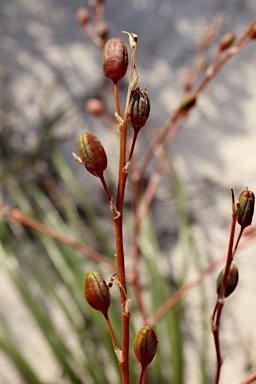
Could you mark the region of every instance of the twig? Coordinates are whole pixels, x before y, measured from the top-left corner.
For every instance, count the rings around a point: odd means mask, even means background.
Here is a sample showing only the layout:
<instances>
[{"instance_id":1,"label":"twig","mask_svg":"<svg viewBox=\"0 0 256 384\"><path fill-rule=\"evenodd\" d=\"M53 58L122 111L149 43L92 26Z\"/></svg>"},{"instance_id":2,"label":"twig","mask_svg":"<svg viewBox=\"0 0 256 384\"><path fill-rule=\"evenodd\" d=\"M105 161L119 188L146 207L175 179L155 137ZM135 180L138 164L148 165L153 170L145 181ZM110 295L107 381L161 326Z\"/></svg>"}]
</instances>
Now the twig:
<instances>
[{"instance_id":1,"label":"twig","mask_svg":"<svg viewBox=\"0 0 256 384\"><path fill-rule=\"evenodd\" d=\"M113 270L116 270L116 265L110 260L104 256L93 249L82 243L68 236L60 234L60 233L37 221L26 216L21 210L17 209L12 209L0 203L0 213L15 222L30 228L51 238L57 241L67 245L79 251L83 254L89 257L102 264L106 265Z\"/></svg>"}]
</instances>

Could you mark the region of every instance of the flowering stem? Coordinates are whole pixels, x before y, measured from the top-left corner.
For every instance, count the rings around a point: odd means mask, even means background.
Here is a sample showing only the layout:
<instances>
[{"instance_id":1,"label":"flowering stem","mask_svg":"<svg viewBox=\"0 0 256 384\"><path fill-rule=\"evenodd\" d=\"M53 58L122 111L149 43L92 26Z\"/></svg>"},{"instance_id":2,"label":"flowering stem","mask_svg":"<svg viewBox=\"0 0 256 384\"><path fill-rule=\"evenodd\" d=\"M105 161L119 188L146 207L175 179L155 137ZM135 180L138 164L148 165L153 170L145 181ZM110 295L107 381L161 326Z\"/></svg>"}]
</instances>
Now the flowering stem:
<instances>
[{"instance_id":1,"label":"flowering stem","mask_svg":"<svg viewBox=\"0 0 256 384\"><path fill-rule=\"evenodd\" d=\"M222 363L223 362L221 357L219 335L219 329L221 316L224 305L224 292L225 294L227 280L231 264L233 260L233 253L234 255L233 249L235 230L237 215L237 210L235 209L234 196L233 190L231 188L232 198L232 205L233 205L231 226L229 243L225 269L223 280L221 287L213 313L211 319L212 326L212 330L214 338L216 354L216 369L215 384L218 384L219 382L220 375Z\"/></svg>"}]
</instances>

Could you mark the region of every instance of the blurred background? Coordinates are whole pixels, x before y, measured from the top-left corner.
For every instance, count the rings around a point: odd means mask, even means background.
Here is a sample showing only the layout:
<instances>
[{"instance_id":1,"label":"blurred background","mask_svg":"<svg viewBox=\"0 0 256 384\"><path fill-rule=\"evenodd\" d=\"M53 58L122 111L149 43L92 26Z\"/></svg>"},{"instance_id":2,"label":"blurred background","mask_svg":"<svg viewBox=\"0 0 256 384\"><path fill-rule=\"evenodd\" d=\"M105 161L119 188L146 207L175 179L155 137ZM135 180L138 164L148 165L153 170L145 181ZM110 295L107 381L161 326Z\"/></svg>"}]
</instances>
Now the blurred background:
<instances>
[{"instance_id":1,"label":"blurred background","mask_svg":"<svg viewBox=\"0 0 256 384\"><path fill-rule=\"evenodd\" d=\"M91 5L85 1L43 0L1 0L0 14L0 203L20 209L28 216L42 222L60 232L84 242L110 258L114 259L114 242L111 219L104 194L97 181L73 160L71 152L77 152L77 135L88 131L97 135L104 145L109 159L107 178L113 191L117 181L118 138L115 132L86 110L85 105L89 98L100 98L111 117L114 109L109 86L101 71L101 52L77 22L77 9ZM167 178L160 184L152 208L153 223L146 224L143 242L152 267L148 273L153 280L154 262L171 269L164 288L167 297L186 281L223 254L227 248L231 210L230 187L234 188L236 196L247 186L256 192L256 161L255 146L256 104L255 41L228 63L205 90L180 131L170 154L175 170L175 177ZM84 303L82 295L83 275L95 265L80 253L10 221L0 215L0 382L5 383L119 383L118 371L114 369L105 376L104 367L108 367L109 356L114 359L103 322ZM148 0L123 2L107 0L104 9L104 19L108 26L109 37L118 36L126 38L122 30L138 34L137 63L140 85L147 88L151 103L151 113L147 125L148 133L141 132L136 152L138 157L146 150L150 135L163 125L180 102L184 71L192 66L202 34L215 17L221 18L220 37L231 30L239 36L256 16L256 2L236 0L229 1L203 0L184 1ZM151 374L152 383L209 383L213 381L215 359L209 321L215 298L216 271L205 280L205 287L191 292L182 305L164 324L161 330L170 332L169 345L165 346ZM256 362L254 325L256 320L255 305L256 282L254 276L256 244L252 242L236 257L241 275L234 302L228 301L224 311L222 333L225 360L221 378L222 383L238 384ZM152 243L147 247L152 228L157 246ZM152 310L157 308L162 293L158 292ZM121 90L124 100L127 80L123 80ZM209 59L213 58L217 45L213 45L209 53ZM106 278L112 274L101 266ZM172 358L171 367L167 355L168 347ZM126 209L130 207L128 186ZM158 261L153 260L156 253L162 254ZM172 331L181 337L173 340ZM119 317L113 312L114 323Z\"/></svg>"}]
</instances>

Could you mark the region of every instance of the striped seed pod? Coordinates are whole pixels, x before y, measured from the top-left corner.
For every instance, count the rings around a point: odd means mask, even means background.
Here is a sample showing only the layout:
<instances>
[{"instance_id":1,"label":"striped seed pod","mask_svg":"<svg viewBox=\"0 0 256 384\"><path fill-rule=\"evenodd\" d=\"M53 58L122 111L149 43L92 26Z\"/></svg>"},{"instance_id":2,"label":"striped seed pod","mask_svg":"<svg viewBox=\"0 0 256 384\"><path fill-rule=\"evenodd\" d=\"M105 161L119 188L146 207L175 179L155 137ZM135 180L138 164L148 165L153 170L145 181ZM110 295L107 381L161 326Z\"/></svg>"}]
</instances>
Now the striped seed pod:
<instances>
[{"instance_id":1,"label":"striped seed pod","mask_svg":"<svg viewBox=\"0 0 256 384\"><path fill-rule=\"evenodd\" d=\"M254 210L255 197L253 192L247 189L245 189L239 196L237 202L237 222L242 226L240 227L244 228L250 225L252 221Z\"/></svg>"},{"instance_id":2,"label":"striped seed pod","mask_svg":"<svg viewBox=\"0 0 256 384\"><path fill-rule=\"evenodd\" d=\"M107 166L107 157L103 146L97 137L90 133L84 133L79 136L78 141L78 148L81 158L82 162L88 171L95 176L100 177L106 168Z\"/></svg>"},{"instance_id":3,"label":"striped seed pod","mask_svg":"<svg viewBox=\"0 0 256 384\"><path fill-rule=\"evenodd\" d=\"M146 88L145 87L143 90L139 87L132 93L129 105L128 116L128 122L131 127L138 131L145 125L150 113L150 102Z\"/></svg>"},{"instance_id":4,"label":"striped seed pod","mask_svg":"<svg viewBox=\"0 0 256 384\"><path fill-rule=\"evenodd\" d=\"M91 307L103 313L106 318L111 302L110 297L109 288L106 283L103 279L101 275L96 271L91 271L85 276L84 285L84 295L87 301Z\"/></svg>"},{"instance_id":5,"label":"striped seed pod","mask_svg":"<svg viewBox=\"0 0 256 384\"><path fill-rule=\"evenodd\" d=\"M149 365L153 359L156 353L158 340L154 331L150 326L144 326L137 334L134 341L134 351L136 356L138 360L141 364L143 369L145 369L147 365Z\"/></svg>"}]
</instances>

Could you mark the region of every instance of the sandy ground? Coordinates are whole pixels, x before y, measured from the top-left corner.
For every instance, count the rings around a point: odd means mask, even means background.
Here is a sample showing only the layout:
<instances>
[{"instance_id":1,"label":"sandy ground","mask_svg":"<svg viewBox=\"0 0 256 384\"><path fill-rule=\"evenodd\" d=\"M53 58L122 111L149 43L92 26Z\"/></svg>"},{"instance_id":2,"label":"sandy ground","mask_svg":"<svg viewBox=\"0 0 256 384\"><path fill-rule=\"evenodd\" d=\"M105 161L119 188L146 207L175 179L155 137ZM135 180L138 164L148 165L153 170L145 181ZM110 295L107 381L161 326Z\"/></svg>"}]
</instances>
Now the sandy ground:
<instances>
[{"instance_id":1,"label":"sandy ground","mask_svg":"<svg viewBox=\"0 0 256 384\"><path fill-rule=\"evenodd\" d=\"M217 257L226 249L227 235L229 230L230 202L229 188L233 186L237 194L246 186L256 191L255 171L256 167L256 112L256 74L255 70L256 54L254 42L228 64L210 85L199 100L198 106L183 127L175 143L174 150L175 158L186 183L192 211L197 216L196 229L199 238L203 238L201 251L210 259ZM0 98L10 100L15 110L10 119L10 123L23 138L24 147L32 145L36 140L36 129L42 116L42 111L53 111L61 105L76 100L80 101L98 92L102 83L100 53L90 43L83 31L76 26L76 9L87 4L83 1L51 0L1 0L0 15L0 79L3 92ZM169 115L170 108L176 106L179 100L182 71L192 63L195 54L196 44L206 25L217 15L221 14L224 19L221 30L223 34L232 30L239 35L256 15L256 1L231 0L223 2L214 0L171 1L163 0L148 0L124 2L109 0L106 5L106 19L110 25L111 36L120 35L121 29L135 32L139 37L137 60L141 86L147 86L152 106L149 127L160 127ZM256 336L255 332L256 312L256 287L255 272L255 244L239 256L239 266L242 280L237 293L237 307L227 306L226 318L230 320L224 324L227 345L232 342L232 351L225 359L221 383L236 384L241 382L246 364L256 361ZM39 355L37 370L43 371L49 357L41 339L31 324L29 318L6 279L4 273L0 270L1 307L1 311L10 312L10 324L15 327L15 322L29 325L17 336L22 341L30 331L30 340L28 356ZM92 119L77 114L60 134L66 134L68 138L64 151L74 150L75 137L84 130L92 130L103 138L107 151L112 149L111 137L103 134L101 126L91 128ZM186 383L197 384L197 378L193 376L193 360L189 363ZM54 382L55 367L45 372L45 379ZM239 348L244 350L244 360L238 359L236 352ZM0 353L0 370L6 366L5 358ZM94 196L93 182L86 192ZM19 383L14 375L12 383ZM114 156L109 162L115 163ZM194 306L191 302L192 314Z\"/></svg>"}]
</instances>

